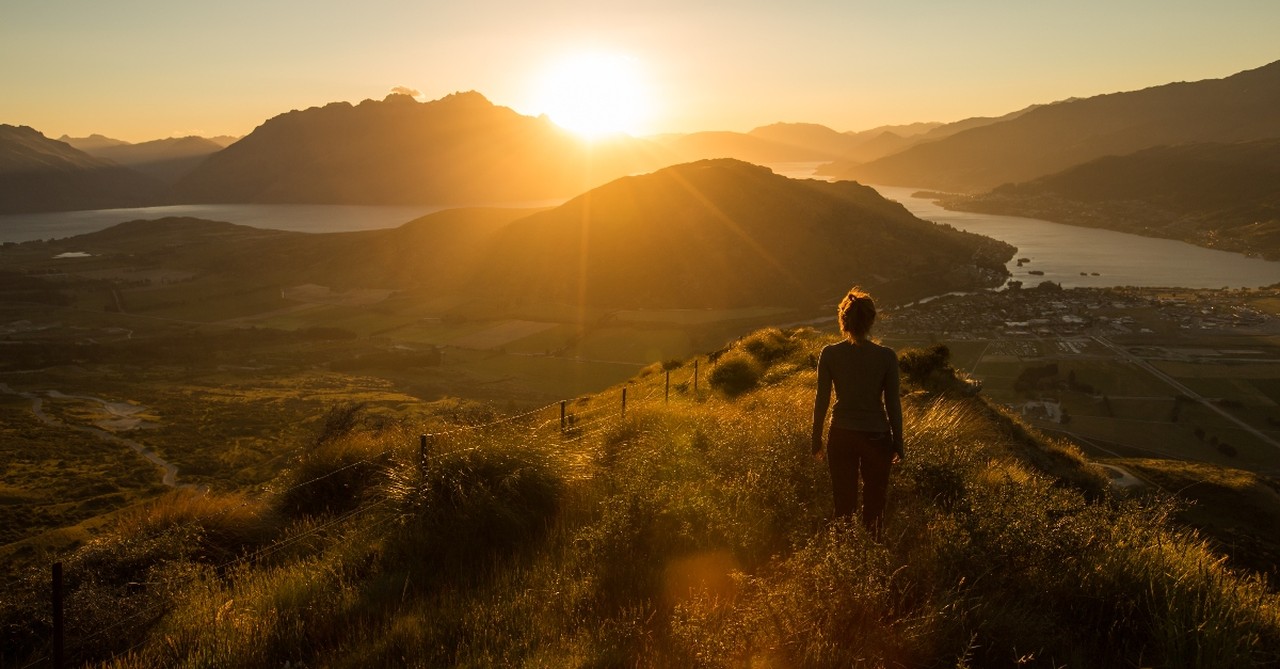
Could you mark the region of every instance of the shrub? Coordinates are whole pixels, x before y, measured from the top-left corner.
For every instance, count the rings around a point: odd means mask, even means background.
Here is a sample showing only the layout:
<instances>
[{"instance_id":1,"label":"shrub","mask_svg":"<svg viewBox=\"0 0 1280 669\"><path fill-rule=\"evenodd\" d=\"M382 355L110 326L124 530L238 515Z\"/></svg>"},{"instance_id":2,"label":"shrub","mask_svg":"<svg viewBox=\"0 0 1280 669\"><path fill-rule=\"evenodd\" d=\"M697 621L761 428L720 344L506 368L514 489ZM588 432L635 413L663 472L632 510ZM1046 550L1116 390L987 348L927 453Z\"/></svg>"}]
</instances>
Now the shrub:
<instances>
[{"instance_id":1,"label":"shrub","mask_svg":"<svg viewBox=\"0 0 1280 669\"><path fill-rule=\"evenodd\" d=\"M763 366L767 367L787 357L800 349L800 344L777 328L767 328L758 331L741 340L739 344L740 349L747 352Z\"/></svg>"},{"instance_id":2,"label":"shrub","mask_svg":"<svg viewBox=\"0 0 1280 669\"><path fill-rule=\"evenodd\" d=\"M921 380L926 378L932 373L943 370L949 365L950 352L948 347L943 344L937 344L927 349L913 348L905 349L899 353L899 365L901 372L914 380Z\"/></svg>"},{"instance_id":3,"label":"shrub","mask_svg":"<svg viewBox=\"0 0 1280 669\"><path fill-rule=\"evenodd\" d=\"M925 390L936 392L958 389L968 389L966 383L958 378L955 371L950 365L950 350L945 344L938 344L926 349L910 348L899 351L899 369L907 381Z\"/></svg>"},{"instance_id":4,"label":"shrub","mask_svg":"<svg viewBox=\"0 0 1280 669\"><path fill-rule=\"evenodd\" d=\"M246 548L268 542L279 527L279 521L267 505L242 493L230 494L200 493L190 490L176 490L136 509L122 513L114 532L121 536L154 536L176 530L188 530L193 532L184 555L200 559L206 558L220 560L238 554Z\"/></svg>"},{"instance_id":5,"label":"shrub","mask_svg":"<svg viewBox=\"0 0 1280 669\"><path fill-rule=\"evenodd\" d=\"M286 487L278 496L276 506L284 514L292 518L346 512L355 509L363 499L366 491L377 486L384 478L384 463L388 459L386 449L381 441L366 432L338 438L330 437L303 455L285 480Z\"/></svg>"},{"instance_id":6,"label":"shrub","mask_svg":"<svg viewBox=\"0 0 1280 669\"><path fill-rule=\"evenodd\" d=\"M738 351L732 351L720 357L709 376L709 382L713 388L719 390L729 397L734 397L755 388L759 383L761 375L761 370L760 366L753 357Z\"/></svg>"},{"instance_id":7,"label":"shrub","mask_svg":"<svg viewBox=\"0 0 1280 669\"><path fill-rule=\"evenodd\" d=\"M316 444L323 444L351 433L359 427L364 419L365 403L342 403L333 406L327 411L316 439Z\"/></svg>"},{"instance_id":8,"label":"shrub","mask_svg":"<svg viewBox=\"0 0 1280 669\"><path fill-rule=\"evenodd\" d=\"M401 466L391 472L387 492L408 518L399 548L401 558L417 562L424 560L451 567L473 566L488 556L510 553L542 534L560 507L564 484L545 454L522 445L508 443L495 447L471 447L430 457L425 472L417 466Z\"/></svg>"}]
</instances>

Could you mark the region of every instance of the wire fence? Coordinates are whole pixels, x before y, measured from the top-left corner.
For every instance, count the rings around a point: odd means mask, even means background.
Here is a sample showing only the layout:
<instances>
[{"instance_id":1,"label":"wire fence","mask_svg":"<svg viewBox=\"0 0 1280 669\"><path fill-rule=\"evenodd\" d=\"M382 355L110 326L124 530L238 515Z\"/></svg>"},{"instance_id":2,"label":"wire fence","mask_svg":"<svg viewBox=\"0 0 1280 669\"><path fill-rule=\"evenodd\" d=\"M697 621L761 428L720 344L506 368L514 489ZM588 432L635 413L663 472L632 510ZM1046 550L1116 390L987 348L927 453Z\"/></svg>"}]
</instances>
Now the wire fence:
<instances>
[{"instance_id":1,"label":"wire fence","mask_svg":"<svg viewBox=\"0 0 1280 669\"><path fill-rule=\"evenodd\" d=\"M670 373L668 369L664 386L650 384L643 396L628 398L628 386L622 389L619 405L599 396L562 400L483 423L421 432L419 436L419 466L426 466L427 460L483 450L487 444L459 445L500 429L514 430L532 444L548 447L581 446L625 421L629 411L665 405L670 399ZM44 651L22 667L54 666L60 669L58 661L83 658L92 651L94 643L107 638L110 634L159 619L172 610L172 603L162 600L81 635L72 646L70 656L63 653L63 631L56 628ZM279 536L266 545L210 566L214 573L224 573L237 567L261 561L309 538L345 525L375 510L386 508L390 500L382 497L302 530ZM396 451L411 453L412 445L392 443L379 451L284 488L270 491L271 495L282 496L316 484L361 466L373 465L386 474L406 462L383 465L379 464ZM174 535L208 525L237 510L260 503L257 498L246 498L242 503L225 506L216 513L175 524L157 536ZM183 577L167 579L129 582L132 587L167 587L188 579ZM589 466L584 458L578 457L571 462L566 461L567 469L578 476L588 476ZM32 586L32 577L14 580L5 586L7 593ZM383 538L395 516L389 513L372 527L384 527ZM147 642L146 638L115 656L134 652ZM284 455L295 458L310 446L302 446ZM519 424L548 413L552 415L526 426ZM695 364L692 380L696 389L698 371ZM61 620L61 610L55 612L55 621ZM60 591L54 595L55 602L62 600Z\"/></svg>"}]
</instances>

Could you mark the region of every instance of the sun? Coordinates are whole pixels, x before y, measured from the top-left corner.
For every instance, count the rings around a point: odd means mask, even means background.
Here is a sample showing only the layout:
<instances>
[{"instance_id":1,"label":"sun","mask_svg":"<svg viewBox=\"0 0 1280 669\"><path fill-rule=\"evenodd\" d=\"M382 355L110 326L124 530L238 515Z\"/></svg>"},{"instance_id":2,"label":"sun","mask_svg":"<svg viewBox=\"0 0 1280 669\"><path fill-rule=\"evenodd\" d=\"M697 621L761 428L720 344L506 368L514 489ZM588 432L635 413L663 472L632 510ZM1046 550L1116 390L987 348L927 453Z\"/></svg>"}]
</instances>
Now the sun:
<instances>
[{"instance_id":1,"label":"sun","mask_svg":"<svg viewBox=\"0 0 1280 669\"><path fill-rule=\"evenodd\" d=\"M618 133L634 134L641 130L651 110L651 101L641 68L634 58L618 54L594 52L575 54L561 59L550 65L539 83L537 93L539 110L561 127L591 139Z\"/></svg>"}]
</instances>

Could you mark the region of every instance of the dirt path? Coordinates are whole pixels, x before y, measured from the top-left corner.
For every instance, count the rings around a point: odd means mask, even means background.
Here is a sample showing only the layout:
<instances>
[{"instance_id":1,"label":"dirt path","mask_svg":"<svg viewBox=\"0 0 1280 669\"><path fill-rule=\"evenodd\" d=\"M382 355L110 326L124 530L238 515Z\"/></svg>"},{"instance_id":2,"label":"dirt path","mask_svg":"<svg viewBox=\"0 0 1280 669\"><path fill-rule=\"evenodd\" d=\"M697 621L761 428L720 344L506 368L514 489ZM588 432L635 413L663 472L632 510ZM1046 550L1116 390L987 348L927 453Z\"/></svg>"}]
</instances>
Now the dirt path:
<instances>
[{"instance_id":1,"label":"dirt path","mask_svg":"<svg viewBox=\"0 0 1280 669\"><path fill-rule=\"evenodd\" d=\"M14 390L6 384L0 382L0 392L19 396L30 400L32 413L45 425L64 427L90 434L102 440L127 447L163 471L162 484L174 488L186 488L195 486L177 484L178 467L166 461L142 444L134 440L118 436L107 430L97 427L68 424L46 413L43 409L44 399L36 394ZM100 403L109 413L123 418L144 409L125 403L111 402L94 397L64 394L56 390L49 390L44 393L53 398L71 398Z\"/></svg>"}]
</instances>

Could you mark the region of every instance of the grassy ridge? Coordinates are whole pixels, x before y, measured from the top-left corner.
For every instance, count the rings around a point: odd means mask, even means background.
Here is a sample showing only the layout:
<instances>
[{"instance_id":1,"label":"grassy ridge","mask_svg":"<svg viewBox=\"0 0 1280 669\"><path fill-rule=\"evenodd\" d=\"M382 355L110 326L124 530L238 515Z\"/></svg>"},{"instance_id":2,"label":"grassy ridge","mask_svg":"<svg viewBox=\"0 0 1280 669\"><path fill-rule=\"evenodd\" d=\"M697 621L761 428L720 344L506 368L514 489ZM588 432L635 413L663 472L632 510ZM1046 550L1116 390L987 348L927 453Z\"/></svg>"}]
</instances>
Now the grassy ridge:
<instances>
[{"instance_id":1,"label":"grassy ridge","mask_svg":"<svg viewBox=\"0 0 1280 669\"><path fill-rule=\"evenodd\" d=\"M1067 446L1045 442L964 389L930 351L907 357L907 459L892 477L885 542L874 543L857 527L829 523L830 493L826 469L807 454L813 379L811 357L826 340L810 331L746 337L722 361L754 359L754 379L733 375L735 395L691 391L688 364L671 372L680 381L669 405L662 402L664 376L656 366L631 382L625 419L612 392L570 404L573 428L561 437L556 407L493 427L453 432L432 440L429 464L420 468L415 434L437 426L360 427L359 421L337 419L267 498L174 496L123 522L118 533L87 546L69 559L71 627L85 641L80 657L113 667L402 666L804 666L1264 666L1280 659L1280 600L1260 578L1229 570L1198 536L1169 523L1174 506L1160 498L1121 500L1107 494L1102 477ZM4 594L4 648L40 654L47 623L40 607L41 585Z\"/></svg>"}]
</instances>

